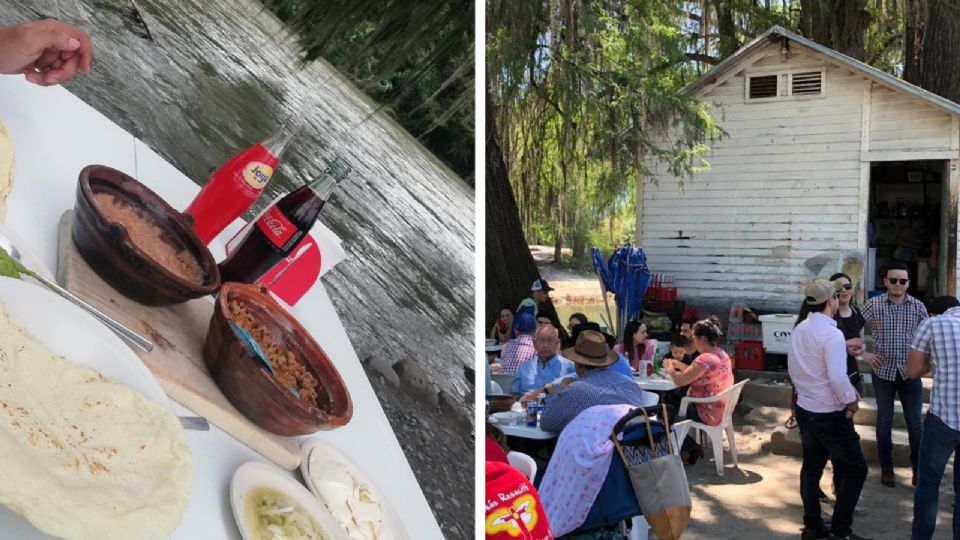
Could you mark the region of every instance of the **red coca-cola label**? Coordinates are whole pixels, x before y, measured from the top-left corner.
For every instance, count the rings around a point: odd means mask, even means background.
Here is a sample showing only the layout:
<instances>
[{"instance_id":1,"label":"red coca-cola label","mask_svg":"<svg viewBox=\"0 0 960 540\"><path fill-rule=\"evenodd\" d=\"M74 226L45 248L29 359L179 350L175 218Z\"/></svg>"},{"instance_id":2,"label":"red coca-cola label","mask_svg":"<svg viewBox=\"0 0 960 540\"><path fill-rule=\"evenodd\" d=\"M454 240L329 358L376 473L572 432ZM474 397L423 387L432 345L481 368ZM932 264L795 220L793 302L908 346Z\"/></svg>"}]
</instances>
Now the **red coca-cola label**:
<instances>
[{"instance_id":1,"label":"red coca-cola label","mask_svg":"<svg viewBox=\"0 0 960 540\"><path fill-rule=\"evenodd\" d=\"M258 227L271 242L278 248L282 248L298 229L276 206L272 206L263 214L257 222Z\"/></svg>"}]
</instances>

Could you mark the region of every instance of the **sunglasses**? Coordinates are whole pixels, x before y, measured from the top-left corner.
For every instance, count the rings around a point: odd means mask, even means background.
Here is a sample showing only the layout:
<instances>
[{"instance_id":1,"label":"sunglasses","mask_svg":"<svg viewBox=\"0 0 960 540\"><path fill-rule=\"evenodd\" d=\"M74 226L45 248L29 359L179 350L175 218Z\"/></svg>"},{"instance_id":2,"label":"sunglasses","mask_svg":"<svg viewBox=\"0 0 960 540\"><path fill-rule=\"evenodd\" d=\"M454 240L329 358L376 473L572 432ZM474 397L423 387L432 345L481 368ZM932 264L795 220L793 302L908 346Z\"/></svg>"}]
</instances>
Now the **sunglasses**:
<instances>
[{"instance_id":1,"label":"sunglasses","mask_svg":"<svg viewBox=\"0 0 960 540\"><path fill-rule=\"evenodd\" d=\"M909 279L905 278L886 278L889 283L892 284L906 285L909 283Z\"/></svg>"},{"instance_id":2,"label":"sunglasses","mask_svg":"<svg viewBox=\"0 0 960 540\"><path fill-rule=\"evenodd\" d=\"M850 290L853 288L852 284L845 284L841 286L843 290Z\"/></svg>"}]
</instances>

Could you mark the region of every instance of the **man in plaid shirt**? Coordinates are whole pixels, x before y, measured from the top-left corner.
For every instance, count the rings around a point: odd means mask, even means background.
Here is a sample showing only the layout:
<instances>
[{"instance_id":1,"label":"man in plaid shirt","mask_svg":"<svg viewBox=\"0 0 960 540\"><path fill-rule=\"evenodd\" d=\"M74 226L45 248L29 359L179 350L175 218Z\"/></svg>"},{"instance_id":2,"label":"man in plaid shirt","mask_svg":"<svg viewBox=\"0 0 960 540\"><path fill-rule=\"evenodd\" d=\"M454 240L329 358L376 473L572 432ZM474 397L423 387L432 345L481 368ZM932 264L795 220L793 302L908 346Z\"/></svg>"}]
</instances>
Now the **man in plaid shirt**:
<instances>
[{"instance_id":1,"label":"man in plaid shirt","mask_svg":"<svg viewBox=\"0 0 960 540\"><path fill-rule=\"evenodd\" d=\"M923 424L923 432L919 449L918 479L914 497L914 518L911 539L916 540L927 540L932 537L936 524L940 483L948 460L960 449L960 303L954 296L936 298L931 304L931 315L942 314L925 320L917 330L906 365L906 372L909 377L918 379L924 374L932 370L934 375L930 407ZM960 490L955 490L953 529L953 538L960 538L960 520L956 508L960 503ZM960 469L954 464L954 486L960 481Z\"/></svg>"},{"instance_id":2,"label":"man in plaid shirt","mask_svg":"<svg viewBox=\"0 0 960 540\"><path fill-rule=\"evenodd\" d=\"M869 299L862 311L863 317L872 327L874 354L864 356L873 369L872 383L875 389L877 408L876 437L881 467L881 481L884 486L895 487L892 453L892 427L894 394L898 394L907 426L914 485L916 485L917 453L920 441L923 387L919 378L910 378L905 371L907 354L918 326L928 315L923 303L908 294L909 275L906 265L894 262L886 270L884 279L888 293Z\"/></svg>"},{"instance_id":3,"label":"man in plaid shirt","mask_svg":"<svg viewBox=\"0 0 960 540\"><path fill-rule=\"evenodd\" d=\"M520 364L536 356L536 351L533 340L533 335L537 328L536 322L532 313L524 312L518 314L515 318L515 326L518 336L507 342L502 351L498 375L515 375Z\"/></svg>"}]
</instances>

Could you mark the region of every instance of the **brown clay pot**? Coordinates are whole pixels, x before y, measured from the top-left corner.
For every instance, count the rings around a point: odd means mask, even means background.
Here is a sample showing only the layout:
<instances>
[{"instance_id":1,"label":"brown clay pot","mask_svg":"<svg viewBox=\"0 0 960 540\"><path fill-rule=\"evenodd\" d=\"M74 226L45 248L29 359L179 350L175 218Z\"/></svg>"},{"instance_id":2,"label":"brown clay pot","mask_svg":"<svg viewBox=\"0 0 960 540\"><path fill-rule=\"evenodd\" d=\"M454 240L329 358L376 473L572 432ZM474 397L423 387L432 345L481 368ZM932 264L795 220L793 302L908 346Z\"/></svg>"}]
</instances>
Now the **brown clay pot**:
<instances>
[{"instance_id":1,"label":"brown clay pot","mask_svg":"<svg viewBox=\"0 0 960 540\"><path fill-rule=\"evenodd\" d=\"M510 411L516 399L513 395L499 395L495 396L485 396L490 405L490 412L493 413Z\"/></svg>"},{"instance_id":2,"label":"brown clay pot","mask_svg":"<svg viewBox=\"0 0 960 540\"><path fill-rule=\"evenodd\" d=\"M158 306L176 304L215 293L220 288L220 275L215 259L194 231L188 218L173 208L156 194L139 182L117 170L102 165L89 165L81 171L78 183L72 237L80 255L100 277L124 295L142 304ZM93 198L94 193L103 192L115 194L146 210L167 233L167 239L179 248L187 250L197 260L204 275L203 283L194 283L166 269L149 257L135 245L124 227L107 219Z\"/></svg>"},{"instance_id":3,"label":"brown clay pot","mask_svg":"<svg viewBox=\"0 0 960 540\"><path fill-rule=\"evenodd\" d=\"M277 435L294 436L311 434L321 430L329 430L345 425L352 418L352 401L342 378L328 356L295 318L274 300L264 286L229 282L223 284L217 299L203 351L206 366L219 387L232 404L258 426ZM290 350L317 380L318 406L309 406L292 395L288 389L279 385L265 365L236 336L228 323L232 321L227 302L240 301L281 345Z\"/></svg>"}]
</instances>

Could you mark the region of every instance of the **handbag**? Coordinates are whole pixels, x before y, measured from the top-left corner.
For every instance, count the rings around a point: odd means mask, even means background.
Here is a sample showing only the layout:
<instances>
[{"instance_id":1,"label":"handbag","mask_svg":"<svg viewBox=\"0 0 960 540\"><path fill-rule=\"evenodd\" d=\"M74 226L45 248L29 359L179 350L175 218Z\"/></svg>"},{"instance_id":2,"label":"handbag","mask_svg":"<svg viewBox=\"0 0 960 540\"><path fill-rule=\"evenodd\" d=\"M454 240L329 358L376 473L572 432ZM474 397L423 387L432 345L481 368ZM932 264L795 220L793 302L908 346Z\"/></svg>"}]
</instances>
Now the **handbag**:
<instances>
[{"instance_id":1,"label":"handbag","mask_svg":"<svg viewBox=\"0 0 960 540\"><path fill-rule=\"evenodd\" d=\"M667 407L663 405L663 424L671 453L639 463L630 462L617 436L619 429L635 416L642 414L645 419L651 453L655 456L657 446L654 441L649 416L645 408L638 408L623 418L614 428L611 438L626 468L637 500L644 517L660 540L678 540L687 526L692 505L687 479L680 456L673 453L672 440L669 427Z\"/></svg>"}]
</instances>

